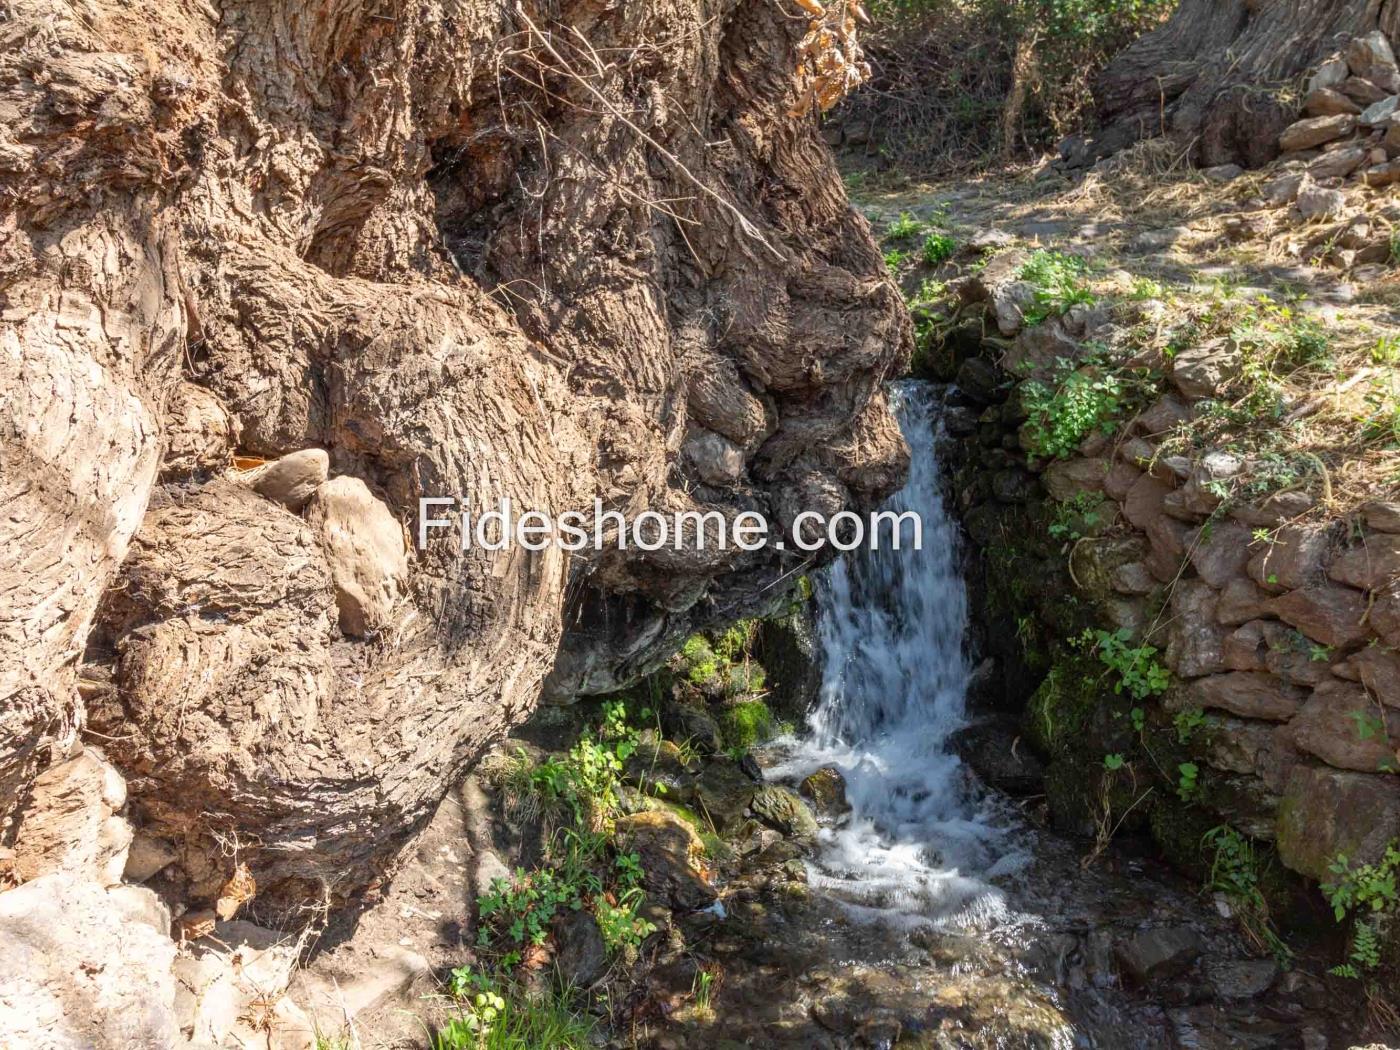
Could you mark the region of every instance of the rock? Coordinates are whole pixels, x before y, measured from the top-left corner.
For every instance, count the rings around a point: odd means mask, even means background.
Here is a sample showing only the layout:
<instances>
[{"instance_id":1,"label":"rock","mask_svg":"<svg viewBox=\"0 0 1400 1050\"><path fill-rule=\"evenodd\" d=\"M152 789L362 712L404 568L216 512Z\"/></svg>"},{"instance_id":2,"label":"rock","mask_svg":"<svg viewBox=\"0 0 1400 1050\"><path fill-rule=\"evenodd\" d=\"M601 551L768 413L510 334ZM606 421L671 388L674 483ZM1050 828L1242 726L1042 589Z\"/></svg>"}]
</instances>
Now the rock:
<instances>
[{"instance_id":1,"label":"rock","mask_svg":"<svg viewBox=\"0 0 1400 1050\"><path fill-rule=\"evenodd\" d=\"M1245 567L1251 556L1251 532L1247 527L1231 521L1212 522L1188 535L1188 549L1190 561L1201 578L1212 587L1219 589L1236 580L1242 580Z\"/></svg>"},{"instance_id":2,"label":"rock","mask_svg":"<svg viewBox=\"0 0 1400 1050\"><path fill-rule=\"evenodd\" d=\"M1280 803L1276 827L1276 844L1281 861L1291 869L1316 880L1328 879L1330 864L1339 852L1346 855L1353 865L1375 863L1383 854L1388 843L1400 836L1400 784L1395 777L1343 771L1324 766L1299 764L1290 771Z\"/></svg>"},{"instance_id":3,"label":"rock","mask_svg":"<svg viewBox=\"0 0 1400 1050\"><path fill-rule=\"evenodd\" d=\"M965 406L950 406L943 411L941 418L944 428L949 436L956 438L966 438L977 434L979 423L979 414L976 409Z\"/></svg>"},{"instance_id":4,"label":"rock","mask_svg":"<svg viewBox=\"0 0 1400 1050\"><path fill-rule=\"evenodd\" d=\"M1205 948L1198 933L1188 927L1161 927L1142 931L1131 938L1115 944L1115 954L1120 965L1137 984L1143 985L1177 976L1189 969Z\"/></svg>"},{"instance_id":5,"label":"rock","mask_svg":"<svg viewBox=\"0 0 1400 1050\"><path fill-rule=\"evenodd\" d=\"M1276 528L1302 514L1312 506L1314 500L1306 492L1292 491L1272 494L1261 501L1236 505L1230 509L1231 517L1253 527Z\"/></svg>"},{"instance_id":6,"label":"rock","mask_svg":"<svg viewBox=\"0 0 1400 1050\"><path fill-rule=\"evenodd\" d=\"M1356 675L1353 680L1359 681L1372 696L1387 706L1400 709L1400 654L1381 646L1366 646L1350 657L1345 666Z\"/></svg>"},{"instance_id":7,"label":"rock","mask_svg":"<svg viewBox=\"0 0 1400 1050\"><path fill-rule=\"evenodd\" d=\"M755 818L787 836L801 840L815 839L819 829L811 810L803 800L791 791L778 785L767 785L755 791L748 806Z\"/></svg>"},{"instance_id":8,"label":"rock","mask_svg":"<svg viewBox=\"0 0 1400 1050\"><path fill-rule=\"evenodd\" d=\"M1184 396L1193 400L1217 396L1238 376L1243 361L1239 349L1222 345L1207 344L1184 349L1173 358L1171 365L1171 381Z\"/></svg>"},{"instance_id":9,"label":"rock","mask_svg":"<svg viewBox=\"0 0 1400 1050\"><path fill-rule=\"evenodd\" d=\"M1342 191L1315 186L1309 186L1301 190L1295 203L1295 207L1301 218L1308 221L1339 216L1346 206L1346 196Z\"/></svg>"},{"instance_id":10,"label":"rock","mask_svg":"<svg viewBox=\"0 0 1400 1050\"><path fill-rule=\"evenodd\" d=\"M696 867L693 860L703 853L703 844L694 829L679 817L666 810L652 810L619 817L615 823L615 833L621 850L638 853L643 873L643 884L648 894L675 910L691 911L706 907L716 899L717 893Z\"/></svg>"},{"instance_id":11,"label":"rock","mask_svg":"<svg viewBox=\"0 0 1400 1050\"><path fill-rule=\"evenodd\" d=\"M377 499L361 479L342 475L319 486L307 507L307 522L320 538L333 578L341 632L355 638L373 634L391 621L393 610L409 568L403 527L384 503Z\"/></svg>"},{"instance_id":12,"label":"rock","mask_svg":"<svg viewBox=\"0 0 1400 1050\"><path fill-rule=\"evenodd\" d=\"M1070 459L1053 461L1042 473L1041 480L1050 496L1057 501L1064 502L1081 493L1102 492L1103 481L1110 467L1109 460L1096 457L1075 457Z\"/></svg>"},{"instance_id":13,"label":"rock","mask_svg":"<svg viewBox=\"0 0 1400 1050\"><path fill-rule=\"evenodd\" d=\"M768 706L777 718L800 724L819 695L822 681L822 662L820 646L816 633L813 603L805 602L797 606L787 615L762 619L758 630L756 655L768 674Z\"/></svg>"},{"instance_id":14,"label":"rock","mask_svg":"<svg viewBox=\"0 0 1400 1050\"><path fill-rule=\"evenodd\" d=\"M1369 106L1386 98L1389 92L1366 78L1351 76L1340 85L1339 90L1347 97L1358 103L1362 107Z\"/></svg>"},{"instance_id":15,"label":"rock","mask_svg":"<svg viewBox=\"0 0 1400 1050\"><path fill-rule=\"evenodd\" d=\"M976 722L960 731L953 737L952 746L985 783L1013 797L1024 797L1044 791L1045 765L1020 733L1014 719L990 718Z\"/></svg>"},{"instance_id":16,"label":"rock","mask_svg":"<svg viewBox=\"0 0 1400 1050\"><path fill-rule=\"evenodd\" d=\"M1280 137L1279 143L1281 150L1285 151L1308 149L1351 134L1357 127L1356 117L1350 114L1340 113L1330 115L1306 118L1288 127Z\"/></svg>"},{"instance_id":17,"label":"rock","mask_svg":"<svg viewBox=\"0 0 1400 1050\"><path fill-rule=\"evenodd\" d=\"M1210 167L1202 170L1201 175L1208 181L1221 184L1233 181L1243 175L1244 170L1240 165L1231 163Z\"/></svg>"},{"instance_id":18,"label":"rock","mask_svg":"<svg viewBox=\"0 0 1400 1050\"><path fill-rule=\"evenodd\" d=\"M1395 749L1400 740L1400 712L1378 707L1362 688L1347 682L1333 680L1319 686L1290 724L1297 750L1313 755L1336 768L1371 773L1381 771L1400 772L1400 763Z\"/></svg>"},{"instance_id":19,"label":"rock","mask_svg":"<svg viewBox=\"0 0 1400 1050\"><path fill-rule=\"evenodd\" d=\"M1369 634L1363 620L1367 610L1366 598L1356 590L1331 584L1320 584L1292 591L1268 602L1269 611L1313 639L1336 648L1345 648L1363 642Z\"/></svg>"},{"instance_id":20,"label":"rock","mask_svg":"<svg viewBox=\"0 0 1400 1050\"><path fill-rule=\"evenodd\" d=\"M828 817L835 817L850 811L851 807L847 800L844 777L835 766L824 766L803 779L799 787L799 793L810 802L817 814Z\"/></svg>"},{"instance_id":21,"label":"rock","mask_svg":"<svg viewBox=\"0 0 1400 1050\"><path fill-rule=\"evenodd\" d=\"M1280 206L1293 203L1303 189L1311 184L1311 180L1306 173L1293 173L1273 179L1263 188L1263 196L1267 203L1276 206Z\"/></svg>"},{"instance_id":22,"label":"rock","mask_svg":"<svg viewBox=\"0 0 1400 1050\"><path fill-rule=\"evenodd\" d=\"M99 1050L162 1050L182 1044L175 1009L175 943L151 922L169 924L169 914L151 891L135 887L122 887L115 894L66 872L52 872L0 895L0 1029L8 1046Z\"/></svg>"},{"instance_id":23,"label":"rock","mask_svg":"<svg viewBox=\"0 0 1400 1050\"><path fill-rule=\"evenodd\" d=\"M1330 666L1334 659L1333 653L1325 646L1321 646L1294 629L1276 621L1267 620L1262 622L1264 645L1263 655L1266 669L1285 681L1297 685L1314 686L1331 679Z\"/></svg>"},{"instance_id":24,"label":"rock","mask_svg":"<svg viewBox=\"0 0 1400 1050\"><path fill-rule=\"evenodd\" d=\"M1318 87L1309 91L1304 103L1304 112L1311 117L1320 117L1342 115L1357 115L1361 113L1361 106L1334 88Z\"/></svg>"},{"instance_id":25,"label":"rock","mask_svg":"<svg viewBox=\"0 0 1400 1050\"><path fill-rule=\"evenodd\" d=\"M724 761L711 761L704 766L698 779L682 798L683 802L702 812L720 834L728 834L742 822L755 788L755 782L735 763Z\"/></svg>"},{"instance_id":26,"label":"rock","mask_svg":"<svg viewBox=\"0 0 1400 1050\"><path fill-rule=\"evenodd\" d=\"M1006 247L1014 243L1015 237L1006 231L993 227L975 229L967 240L968 246L976 251L985 252Z\"/></svg>"},{"instance_id":27,"label":"rock","mask_svg":"<svg viewBox=\"0 0 1400 1050\"><path fill-rule=\"evenodd\" d=\"M1166 658L1169 666L1181 677L1194 678L1226 670L1224 651L1225 630L1216 623L1216 594L1207 584L1198 580L1182 580L1177 583L1171 598L1172 621L1170 626Z\"/></svg>"},{"instance_id":28,"label":"rock","mask_svg":"<svg viewBox=\"0 0 1400 1050\"><path fill-rule=\"evenodd\" d=\"M177 854L165 840L136 829L128 852L123 877L130 882L139 883L146 881L177 859Z\"/></svg>"},{"instance_id":29,"label":"rock","mask_svg":"<svg viewBox=\"0 0 1400 1050\"><path fill-rule=\"evenodd\" d=\"M1226 637L1223 649L1225 663L1228 669L1235 671L1264 671L1269 669L1265 657L1264 628L1267 622L1260 620L1252 620L1241 625Z\"/></svg>"},{"instance_id":30,"label":"rock","mask_svg":"<svg viewBox=\"0 0 1400 1050\"><path fill-rule=\"evenodd\" d=\"M1358 123L1365 128L1374 128L1388 125L1392 117L1400 106L1400 95L1392 95L1367 107L1358 117Z\"/></svg>"},{"instance_id":31,"label":"rock","mask_svg":"<svg viewBox=\"0 0 1400 1050\"><path fill-rule=\"evenodd\" d=\"M1052 318L1018 333L1002 362L1003 368L1019 378L1034 378L1049 382L1054 380L1066 361L1073 362L1084 354L1085 350L1082 344L1066 332L1062 318Z\"/></svg>"},{"instance_id":32,"label":"rock","mask_svg":"<svg viewBox=\"0 0 1400 1050\"><path fill-rule=\"evenodd\" d=\"M240 483L250 486L254 491L294 512L299 512L311 498L317 488L328 479L329 457L324 450L312 448L291 453L276 460L235 476Z\"/></svg>"},{"instance_id":33,"label":"rock","mask_svg":"<svg viewBox=\"0 0 1400 1050\"><path fill-rule=\"evenodd\" d=\"M1279 728L1276 724L1223 716L1212 716L1207 725L1198 730L1192 741L1198 740L1202 759L1212 768L1226 772L1244 775L1255 774L1269 766L1269 756L1275 747L1275 735Z\"/></svg>"},{"instance_id":34,"label":"rock","mask_svg":"<svg viewBox=\"0 0 1400 1050\"><path fill-rule=\"evenodd\" d=\"M1362 184L1372 187L1387 186L1400 181L1400 161L1392 161L1387 163L1369 167L1361 175Z\"/></svg>"},{"instance_id":35,"label":"rock","mask_svg":"<svg viewBox=\"0 0 1400 1050\"><path fill-rule=\"evenodd\" d=\"M1273 593L1306 586L1322 580L1330 557L1331 535L1327 526L1305 525L1289 525L1281 528L1273 534L1264 547L1251 558L1247 566L1248 575L1261 587Z\"/></svg>"},{"instance_id":36,"label":"rock","mask_svg":"<svg viewBox=\"0 0 1400 1050\"><path fill-rule=\"evenodd\" d=\"M702 755L714 755L722 751L724 746L721 732L716 721L702 705L673 699L663 704L660 713L661 722L669 738L689 745Z\"/></svg>"},{"instance_id":37,"label":"rock","mask_svg":"<svg viewBox=\"0 0 1400 1050\"><path fill-rule=\"evenodd\" d=\"M1343 178L1367 163L1370 152L1369 148L1360 146L1339 149L1326 153L1308 165L1308 174L1317 179ZM1311 217L1304 210L1301 193L1299 199L1299 208L1304 217ZM1344 196L1341 204L1330 214L1340 211L1345 202Z\"/></svg>"},{"instance_id":38,"label":"rock","mask_svg":"<svg viewBox=\"0 0 1400 1050\"><path fill-rule=\"evenodd\" d=\"M1219 622L1227 626L1237 626L1262 617L1265 613L1265 605L1270 596L1249 578L1237 577L1227 581L1223 586L1216 607L1216 614Z\"/></svg>"},{"instance_id":39,"label":"rock","mask_svg":"<svg viewBox=\"0 0 1400 1050\"><path fill-rule=\"evenodd\" d=\"M1333 55L1320 64L1307 83L1307 89L1309 93L1319 90L1333 89L1341 85L1350 74L1350 69L1343 55Z\"/></svg>"},{"instance_id":40,"label":"rock","mask_svg":"<svg viewBox=\"0 0 1400 1050\"><path fill-rule=\"evenodd\" d=\"M1110 468L1103 481L1103 487L1105 494L1116 501L1123 501L1136 483L1144 474L1133 465L1119 461L1115 461Z\"/></svg>"},{"instance_id":41,"label":"rock","mask_svg":"<svg viewBox=\"0 0 1400 1050\"><path fill-rule=\"evenodd\" d=\"M1330 579L1364 590L1370 590L1383 588L1400 576L1400 536L1382 534L1366 537L1360 546L1352 548L1339 556L1328 569Z\"/></svg>"},{"instance_id":42,"label":"rock","mask_svg":"<svg viewBox=\"0 0 1400 1050\"><path fill-rule=\"evenodd\" d=\"M1374 531L1400 535L1400 502L1388 502L1374 501L1361 506L1360 511L1366 527Z\"/></svg>"},{"instance_id":43,"label":"rock","mask_svg":"<svg viewBox=\"0 0 1400 1050\"><path fill-rule=\"evenodd\" d=\"M212 933L195 942L175 961L176 1011L194 1047L267 1046L272 1050L303 1050L314 1038L314 1027L286 997L302 944L294 937L241 921L217 923Z\"/></svg>"},{"instance_id":44,"label":"rock","mask_svg":"<svg viewBox=\"0 0 1400 1050\"><path fill-rule=\"evenodd\" d=\"M1400 68L1397 68L1396 59L1389 41L1383 32L1376 30L1352 40L1345 50L1346 63L1352 75L1367 79L1384 89L1393 92L1400 91Z\"/></svg>"},{"instance_id":45,"label":"rock","mask_svg":"<svg viewBox=\"0 0 1400 1050\"><path fill-rule=\"evenodd\" d=\"M568 986L584 989L592 986L606 972L608 965L607 948L595 918L586 911L566 911L555 925L558 948L554 959L560 975Z\"/></svg>"},{"instance_id":46,"label":"rock","mask_svg":"<svg viewBox=\"0 0 1400 1050\"><path fill-rule=\"evenodd\" d=\"M642 739L623 764L623 781L655 795L659 786L663 795L670 795L681 791L690 781L694 770L679 746L670 740Z\"/></svg>"},{"instance_id":47,"label":"rock","mask_svg":"<svg viewBox=\"0 0 1400 1050\"><path fill-rule=\"evenodd\" d=\"M1193 706L1226 710L1240 717L1285 722L1293 718L1300 710L1307 694L1305 690L1288 684L1268 673L1245 671L1234 671L1201 678L1190 684L1188 695Z\"/></svg>"},{"instance_id":48,"label":"rock","mask_svg":"<svg viewBox=\"0 0 1400 1050\"><path fill-rule=\"evenodd\" d=\"M1018 468L999 470L992 475L991 488L993 496L1000 502L1008 504L1019 504L1028 502L1034 497L1037 491L1036 477L1028 471Z\"/></svg>"},{"instance_id":49,"label":"rock","mask_svg":"<svg viewBox=\"0 0 1400 1050\"><path fill-rule=\"evenodd\" d=\"M36 777L20 817L18 832L13 842L13 871L18 880L27 882L47 873L60 870L105 886L120 882L132 836L126 821L114 815L126 802L126 785L121 775L92 748L85 748L72 758L51 765Z\"/></svg>"},{"instance_id":50,"label":"rock","mask_svg":"<svg viewBox=\"0 0 1400 1050\"><path fill-rule=\"evenodd\" d=\"M992 363L980 357L971 357L964 361L958 370L954 379L954 384L960 393L976 405L985 406L1003 401L1002 389L1006 380Z\"/></svg>"},{"instance_id":51,"label":"rock","mask_svg":"<svg viewBox=\"0 0 1400 1050\"><path fill-rule=\"evenodd\" d=\"M1369 623L1385 644L1393 650L1400 651L1400 586L1391 586L1372 594L1374 599L1369 618Z\"/></svg>"},{"instance_id":52,"label":"rock","mask_svg":"<svg viewBox=\"0 0 1400 1050\"><path fill-rule=\"evenodd\" d=\"M178 480L224 472L232 463L232 450L237 446L241 428L216 395L201 386L182 380L175 385L165 406L164 419L165 450L161 464L160 476L163 481Z\"/></svg>"}]
</instances>

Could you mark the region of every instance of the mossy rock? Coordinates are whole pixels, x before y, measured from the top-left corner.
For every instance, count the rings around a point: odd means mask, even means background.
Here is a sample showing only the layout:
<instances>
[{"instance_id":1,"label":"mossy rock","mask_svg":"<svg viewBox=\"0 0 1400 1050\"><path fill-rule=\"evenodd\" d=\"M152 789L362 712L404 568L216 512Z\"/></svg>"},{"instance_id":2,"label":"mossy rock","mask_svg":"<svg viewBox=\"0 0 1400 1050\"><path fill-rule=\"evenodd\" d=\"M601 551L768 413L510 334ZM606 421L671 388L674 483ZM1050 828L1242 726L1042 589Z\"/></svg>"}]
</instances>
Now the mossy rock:
<instances>
[{"instance_id":1,"label":"mossy rock","mask_svg":"<svg viewBox=\"0 0 1400 1050\"><path fill-rule=\"evenodd\" d=\"M818 824L811 810L805 802L792 791L777 785L765 785L755 792L749 803L750 810L757 819L785 835L801 840L810 840L815 838L818 832Z\"/></svg>"},{"instance_id":2,"label":"mossy rock","mask_svg":"<svg viewBox=\"0 0 1400 1050\"><path fill-rule=\"evenodd\" d=\"M774 720L766 703L759 699L745 699L726 704L719 712L719 723L724 746L728 748L746 750L770 738L774 731Z\"/></svg>"}]
</instances>

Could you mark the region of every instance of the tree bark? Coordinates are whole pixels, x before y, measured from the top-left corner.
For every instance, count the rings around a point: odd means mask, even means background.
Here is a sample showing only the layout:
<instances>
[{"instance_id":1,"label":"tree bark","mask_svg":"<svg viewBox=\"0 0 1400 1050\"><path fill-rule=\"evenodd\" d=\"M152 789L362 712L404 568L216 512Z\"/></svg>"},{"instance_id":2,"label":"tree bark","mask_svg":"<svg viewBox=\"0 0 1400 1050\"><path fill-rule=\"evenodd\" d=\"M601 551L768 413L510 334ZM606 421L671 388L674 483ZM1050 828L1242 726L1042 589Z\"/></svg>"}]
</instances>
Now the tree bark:
<instances>
[{"instance_id":1,"label":"tree bark","mask_svg":"<svg viewBox=\"0 0 1400 1050\"><path fill-rule=\"evenodd\" d=\"M579 0L519 7L469 0L202 3L198 0L87 4L82 15L59 0L12 0L0 29L0 740L0 812L12 826L33 773L85 731L128 776L133 819L180 858L160 876L170 896L211 902L237 861L251 865L264 915L286 917L310 900L345 904L388 875L404 842L485 748L530 712L549 673L556 698L608 688L653 665L687 631L771 602L801 563L784 553L459 551L450 540L409 552L386 620L353 637L343 627L344 569L318 522L261 494L228 465L234 453L268 459L317 447L410 531L420 495L445 495L556 513L590 508L764 510L779 523L800 509L865 508L897 484L907 457L881 387L910 351L910 326L864 222L850 209L813 117L793 118L795 50L808 18L783 0L633 0L610 6Z\"/></svg>"},{"instance_id":2,"label":"tree bark","mask_svg":"<svg viewBox=\"0 0 1400 1050\"><path fill-rule=\"evenodd\" d=\"M1235 162L1256 167L1276 157L1278 133L1296 116L1296 108L1278 100L1273 91L1305 73L1352 38L1380 28L1394 41L1400 34L1400 3L1395 0L1184 0L1161 28L1138 39L1113 60L1094 83L1101 129L1094 142L1094 156L1106 155L1147 136L1168 135L1193 145L1194 158L1205 166Z\"/></svg>"}]
</instances>

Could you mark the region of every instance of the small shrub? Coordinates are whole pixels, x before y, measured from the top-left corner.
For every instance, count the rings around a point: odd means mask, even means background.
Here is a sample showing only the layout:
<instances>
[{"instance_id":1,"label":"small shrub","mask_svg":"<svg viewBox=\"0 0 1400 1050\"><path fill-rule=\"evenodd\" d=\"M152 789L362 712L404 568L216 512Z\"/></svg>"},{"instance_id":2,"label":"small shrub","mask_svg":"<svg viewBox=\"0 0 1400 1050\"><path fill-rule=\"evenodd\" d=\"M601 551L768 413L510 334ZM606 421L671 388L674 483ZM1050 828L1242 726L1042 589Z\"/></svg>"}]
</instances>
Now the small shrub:
<instances>
[{"instance_id":1,"label":"small shrub","mask_svg":"<svg viewBox=\"0 0 1400 1050\"><path fill-rule=\"evenodd\" d=\"M885 234L885 239L891 241L904 241L912 239L925 230L925 224L909 213L905 212L900 214L898 218L890 225Z\"/></svg>"},{"instance_id":2,"label":"small shrub","mask_svg":"<svg viewBox=\"0 0 1400 1050\"><path fill-rule=\"evenodd\" d=\"M1096 428L1110 434L1114 428L1114 420L1126 400L1123 385L1115 375L1092 369L1074 371L1055 389L1037 380L1027 381L1021 388L1022 404L1028 415L1025 431L1029 453L1039 458L1066 458L1073 454L1081 442Z\"/></svg>"},{"instance_id":3,"label":"small shrub","mask_svg":"<svg viewBox=\"0 0 1400 1050\"><path fill-rule=\"evenodd\" d=\"M935 232L929 234L922 243L921 256L924 263L930 266L938 266L951 257L957 251L957 244L953 237L943 232Z\"/></svg>"},{"instance_id":4,"label":"small shrub","mask_svg":"<svg viewBox=\"0 0 1400 1050\"><path fill-rule=\"evenodd\" d=\"M1080 638L1080 643L1084 648L1093 650L1103 664L1116 674L1115 693L1127 692L1139 701L1164 692L1170 683L1170 671L1156 659L1159 650L1151 645L1130 646L1131 632L1125 627L1112 632L1101 629L1087 629Z\"/></svg>"},{"instance_id":5,"label":"small shrub","mask_svg":"<svg viewBox=\"0 0 1400 1050\"><path fill-rule=\"evenodd\" d=\"M1378 967L1380 960L1380 945L1376 921L1382 915L1393 913L1400 904L1400 892L1397 888L1397 874L1400 870L1400 849L1393 839L1387 846L1381 859L1376 864L1353 867L1345 854L1338 854L1330 863L1328 869L1333 878L1322 884L1322 890L1332 908L1337 922L1353 917L1351 941L1348 962L1332 969L1333 974L1353 978Z\"/></svg>"},{"instance_id":6,"label":"small shrub","mask_svg":"<svg viewBox=\"0 0 1400 1050\"><path fill-rule=\"evenodd\" d=\"M1103 521L1104 516L1102 510L1105 499L1103 495L1098 493L1081 492L1076 494L1068 500L1058 503L1054 510L1053 518L1047 530L1054 539L1075 541L1092 534Z\"/></svg>"},{"instance_id":7,"label":"small shrub","mask_svg":"<svg viewBox=\"0 0 1400 1050\"><path fill-rule=\"evenodd\" d=\"M1032 253L1017 276L1034 286L1034 305L1024 313L1027 323L1033 325L1063 313L1075 305L1093 305L1097 299L1083 281L1087 266L1081 258L1054 251L1042 250Z\"/></svg>"}]
</instances>

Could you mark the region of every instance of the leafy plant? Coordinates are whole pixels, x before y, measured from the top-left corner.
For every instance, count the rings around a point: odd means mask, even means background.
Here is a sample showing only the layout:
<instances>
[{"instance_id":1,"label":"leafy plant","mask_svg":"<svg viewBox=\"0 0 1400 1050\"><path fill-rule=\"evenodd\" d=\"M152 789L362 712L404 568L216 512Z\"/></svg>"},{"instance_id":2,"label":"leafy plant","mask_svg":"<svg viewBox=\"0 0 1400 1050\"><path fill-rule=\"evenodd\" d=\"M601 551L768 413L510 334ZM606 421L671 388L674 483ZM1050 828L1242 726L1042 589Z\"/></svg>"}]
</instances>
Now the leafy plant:
<instances>
[{"instance_id":1,"label":"leafy plant","mask_svg":"<svg viewBox=\"0 0 1400 1050\"><path fill-rule=\"evenodd\" d=\"M893 241L903 241L911 239L925 230L926 224L909 213L905 212L900 214L896 220L890 224L885 234L885 239Z\"/></svg>"},{"instance_id":2,"label":"leafy plant","mask_svg":"<svg viewBox=\"0 0 1400 1050\"><path fill-rule=\"evenodd\" d=\"M1199 768L1195 763L1189 762L1178 763L1178 771L1177 794L1183 801L1188 801L1195 797L1199 787Z\"/></svg>"},{"instance_id":3,"label":"leafy plant","mask_svg":"<svg viewBox=\"0 0 1400 1050\"><path fill-rule=\"evenodd\" d=\"M921 249L921 255L924 263L930 266L937 266L949 259L957 251L957 243L951 235L941 232L933 232L928 235L923 242Z\"/></svg>"},{"instance_id":4,"label":"leafy plant","mask_svg":"<svg viewBox=\"0 0 1400 1050\"><path fill-rule=\"evenodd\" d=\"M1229 825L1219 825L1206 832L1201 845L1214 851L1207 887L1225 895L1239 915L1246 931L1259 942L1270 949L1283 962L1293 955L1274 930L1267 902L1262 889L1262 873L1253 842Z\"/></svg>"},{"instance_id":5,"label":"leafy plant","mask_svg":"<svg viewBox=\"0 0 1400 1050\"><path fill-rule=\"evenodd\" d=\"M1055 506L1052 520L1047 530L1054 539L1076 541L1087 535L1092 535L1094 531L1103 521L1102 509L1106 498L1101 493L1080 492L1074 494L1070 499L1059 503Z\"/></svg>"},{"instance_id":6,"label":"leafy plant","mask_svg":"<svg viewBox=\"0 0 1400 1050\"><path fill-rule=\"evenodd\" d=\"M1080 638L1080 644L1095 651L1100 661L1117 675L1115 693L1127 692L1139 701L1164 692L1170 683L1170 671L1156 659L1159 650L1151 645L1129 646L1132 634L1126 627L1112 632L1101 629L1087 629Z\"/></svg>"},{"instance_id":7,"label":"leafy plant","mask_svg":"<svg viewBox=\"0 0 1400 1050\"><path fill-rule=\"evenodd\" d=\"M1065 312L1075 305L1092 305L1098 300L1083 280L1088 267L1081 258L1050 250L1040 250L1031 254L1017 276L1034 287L1034 303L1024 314L1027 324L1034 325Z\"/></svg>"},{"instance_id":8,"label":"leafy plant","mask_svg":"<svg viewBox=\"0 0 1400 1050\"><path fill-rule=\"evenodd\" d=\"M1025 428L1028 451L1037 458L1066 458L1073 454L1086 436L1096 428L1110 434L1114 428L1113 421L1125 402L1125 390L1117 376L1092 367L1072 372L1057 386L1053 388L1038 380L1029 380L1021 386L1022 404L1028 416Z\"/></svg>"},{"instance_id":9,"label":"leafy plant","mask_svg":"<svg viewBox=\"0 0 1400 1050\"><path fill-rule=\"evenodd\" d=\"M909 251L901 249L892 249L886 251L883 256L885 265L889 271L894 272L900 269L908 259L910 254Z\"/></svg>"},{"instance_id":10,"label":"leafy plant","mask_svg":"<svg viewBox=\"0 0 1400 1050\"><path fill-rule=\"evenodd\" d=\"M459 1013L433 1035L430 1045L433 1050L539 1050L546 1047L556 1050L582 1050L590 1046L594 1023L574 1010L570 990L558 988L532 992L514 985L506 985L487 975L463 967L452 971L447 989Z\"/></svg>"},{"instance_id":11,"label":"leafy plant","mask_svg":"<svg viewBox=\"0 0 1400 1050\"><path fill-rule=\"evenodd\" d=\"M1400 893L1397 889L1397 873L1400 869L1400 849L1393 839L1387 846L1380 860L1373 864L1352 867L1348 856L1338 853L1328 865L1332 878L1321 886L1338 922L1353 917L1351 944L1347 963L1333 968L1333 974L1354 978L1378 966L1380 961L1380 944L1376 923L1380 916L1394 912L1400 903Z\"/></svg>"},{"instance_id":12,"label":"leafy plant","mask_svg":"<svg viewBox=\"0 0 1400 1050\"><path fill-rule=\"evenodd\" d=\"M1116 771L1124 767L1125 763L1124 756L1120 753L1111 753L1104 756L1103 763L1105 769L1109 771Z\"/></svg>"},{"instance_id":13,"label":"leafy plant","mask_svg":"<svg viewBox=\"0 0 1400 1050\"><path fill-rule=\"evenodd\" d=\"M1178 742L1183 745L1189 742L1196 730L1207 724L1209 720L1201 708L1188 708L1177 712L1172 719L1176 731Z\"/></svg>"}]
</instances>

